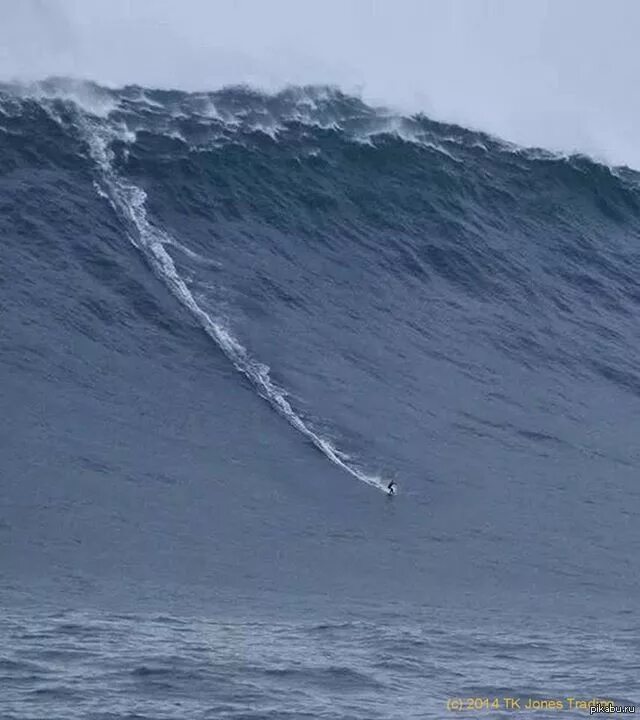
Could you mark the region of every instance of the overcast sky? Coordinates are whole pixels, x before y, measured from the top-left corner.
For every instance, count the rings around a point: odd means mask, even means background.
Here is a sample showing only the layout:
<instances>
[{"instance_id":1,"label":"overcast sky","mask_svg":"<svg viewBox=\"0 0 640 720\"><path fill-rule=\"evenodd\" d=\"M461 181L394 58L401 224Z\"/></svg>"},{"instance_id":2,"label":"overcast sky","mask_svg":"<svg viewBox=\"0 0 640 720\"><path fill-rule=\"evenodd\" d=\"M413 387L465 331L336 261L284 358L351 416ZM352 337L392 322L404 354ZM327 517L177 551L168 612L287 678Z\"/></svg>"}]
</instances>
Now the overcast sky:
<instances>
[{"instance_id":1,"label":"overcast sky","mask_svg":"<svg viewBox=\"0 0 640 720\"><path fill-rule=\"evenodd\" d=\"M423 110L431 116L481 128L523 144L585 151L610 161L640 166L640 2L629 0L322 0L0 0L0 77L36 79L54 74L86 77L107 84L135 83L189 89L214 89L224 84L246 82L271 89L289 83L330 83L407 111Z\"/></svg>"}]
</instances>

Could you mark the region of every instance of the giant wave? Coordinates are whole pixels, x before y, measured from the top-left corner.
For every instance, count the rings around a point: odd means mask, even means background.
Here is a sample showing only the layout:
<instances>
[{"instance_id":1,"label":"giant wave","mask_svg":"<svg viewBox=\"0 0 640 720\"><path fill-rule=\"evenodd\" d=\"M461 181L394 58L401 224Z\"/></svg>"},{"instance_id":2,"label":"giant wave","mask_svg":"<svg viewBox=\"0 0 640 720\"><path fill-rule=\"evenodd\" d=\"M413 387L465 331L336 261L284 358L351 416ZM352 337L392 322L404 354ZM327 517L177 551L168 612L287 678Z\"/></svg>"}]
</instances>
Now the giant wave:
<instances>
[{"instance_id":1,"label":"giant wave","mask_svg":"<svg viewBox=\"0 0 640 720\"><path fill-rule=\"evenodd\" d=\"M279 427L282 417L343 474L378 489L397 476L413 509L406 509L406 567L434 536L444 543L442 556L425 554L424 573L452 572L446 542L464 543L469 567L506 553L505 567L522 579L535 567L553 588L562 583L557 554L582 578L604 566L615 575L626 561L614 537L601 528L596 552L582 556L582 548L591 541L596 500L619 517L631 518L636 464L635 421L640 392L638 349L640 198L637 173L582 157L517 147L479 132L373 106L330 87L289 88L271 95L243 86L199 94L131 87L110 89L86 82L54 79L33 85L3 85L0 89L0 150L5 311L11 319L3 347L3 367L29 389L32 377L45 384L23 420L30 434L48 425L27 419L41 411L56 418L47 432L76 437L78 420L103 411L83 405L63 429L72 403L113 402L86 442L84 473L126 477L138 461L152 477L198 476L194 452L225 478L240 461L233 448L271 458L282 446ZM180 408L178 392L164 409L158 388L168 381L186 389L221 352L236 373L194 422L193 399ZM128 430L107 441L120 413L135 427L125 398L158 428L181 417L165 445L137 455L133 446L111 467ZM240 379L277 411L258 437L239 430L257 411L234 404L225 394ZM219 418L219 452L205 445L205 416ZM147 373L125 359L142 355L162 379L154 391ZM215 342L205 350L188 333L191 322ZM304 478L309 461L302 450L287 462ZM23 476L26 459L17 451L6 472ZM135 246L149 271L145 279L126 247ZM317 476L313 488L295 489L320 498L324 482ZM181 456L168 448L189 440L193 446ZM184 352L185 372L167 363ZM150 427L134 429L141 442L149 442ZM164 465L149 468L155 453L166 453ZM427 532L421 511L436 507Z\"/></svg>"}]
</instances>

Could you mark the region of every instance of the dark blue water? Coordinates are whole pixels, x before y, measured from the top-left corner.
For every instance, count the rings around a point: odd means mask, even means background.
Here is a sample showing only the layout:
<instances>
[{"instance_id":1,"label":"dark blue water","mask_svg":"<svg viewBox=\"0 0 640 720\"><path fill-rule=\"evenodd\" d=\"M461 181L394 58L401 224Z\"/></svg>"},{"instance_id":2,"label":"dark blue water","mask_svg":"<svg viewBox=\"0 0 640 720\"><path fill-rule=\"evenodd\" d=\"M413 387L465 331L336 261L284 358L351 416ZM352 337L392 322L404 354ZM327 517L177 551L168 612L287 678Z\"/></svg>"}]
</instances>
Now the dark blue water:
<instances>
[{"instance_id":1,"label":"dark blue water","mask_svg":"<svg viewBox=\"0 0 640 720\"><path fill-rule=\"evenodd\" d=\"M52 80L35 86L3 86L0 91L0 599L1 716L16 718L434 718L448 716L447 699L468 697L553 699L582 698L640 701L639 579L640 281L640 191L636 172L510 145L468 129L399 115L328 88L294 88L270 96L243 87L193 94ZM493 707L485 715L511 718L515 710ZM383 493L390 478L401 488L393 500ZM537 717L560 717L557 711L537 710Z\"/></svg>"}]
</instances>

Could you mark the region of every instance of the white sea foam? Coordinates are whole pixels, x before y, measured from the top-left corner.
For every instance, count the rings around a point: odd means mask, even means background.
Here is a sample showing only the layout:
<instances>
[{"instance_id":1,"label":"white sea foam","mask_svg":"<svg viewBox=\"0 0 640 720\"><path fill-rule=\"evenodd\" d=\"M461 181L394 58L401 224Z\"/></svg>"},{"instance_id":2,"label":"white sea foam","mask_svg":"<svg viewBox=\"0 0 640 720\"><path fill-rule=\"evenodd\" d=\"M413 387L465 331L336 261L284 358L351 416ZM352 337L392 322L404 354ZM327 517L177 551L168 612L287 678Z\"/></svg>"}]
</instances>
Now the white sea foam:
<instances>
[{"instance_id":1,"label":"white sea foam","mask_svg":"<svg viewBox=\"0 0 640 720\"><path fill-rule=\"evenodd\" d=\"M169 245L174 247L195 263L209 267L221 268L222 264L218 261L200 254L192 250L172 237L168 236L165 242L165 245Z\"/></svg>"},{"instance_id":2,"label":"white sea foam","mask_svg":"<svg viewBox=\"0 0 640 720\"><path fill-rule=\"evenodd\" d=\"M105 90L85 81L69 79L60 79L16 85L15 91L19 96L33 98L39 100L63 100L72 102L86 113L98 117L105 118L118 107L119 103L112 95Z\"/></svg>"},{"instance_id":3,"label":"white sea foam","mask_svg":"<svg viewBox=\"0 0 640 720\"><path fill-rule=\"evenodd\" d=\"M272 123L256 121L248 125L247 129L253 132L259 132L271 138L272 140L277 141L278 137L278 133L284 129L283 127L274 122Z\"/></svg>"}]
</instances>

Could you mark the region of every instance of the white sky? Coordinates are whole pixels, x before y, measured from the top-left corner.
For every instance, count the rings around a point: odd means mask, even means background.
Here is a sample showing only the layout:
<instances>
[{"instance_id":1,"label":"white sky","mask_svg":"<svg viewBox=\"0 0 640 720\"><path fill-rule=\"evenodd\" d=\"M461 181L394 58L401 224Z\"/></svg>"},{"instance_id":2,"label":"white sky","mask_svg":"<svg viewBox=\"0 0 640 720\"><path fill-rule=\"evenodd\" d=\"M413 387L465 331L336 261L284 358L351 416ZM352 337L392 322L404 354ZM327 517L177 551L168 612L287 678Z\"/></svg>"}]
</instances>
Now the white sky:
<instances>
[{"instance_id":1,"label":"white sky","mask_svg":"<svg viewBox=\"0 0 640 720\"><path fill-rule=\"evenodd\" d=\"M246 82L272 89L287 83L330 83L361 92L364 97L409 111L422 110L433 117L478 127L517 142L567 150L581 150L610 161L640 167L640 2L629 0L314 0L0 0L0 78L38 79L51 75L73 75L117 85L128 83L188 89L214 89L224 84Z\"/></svg>"}]
</instances>

